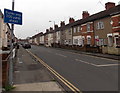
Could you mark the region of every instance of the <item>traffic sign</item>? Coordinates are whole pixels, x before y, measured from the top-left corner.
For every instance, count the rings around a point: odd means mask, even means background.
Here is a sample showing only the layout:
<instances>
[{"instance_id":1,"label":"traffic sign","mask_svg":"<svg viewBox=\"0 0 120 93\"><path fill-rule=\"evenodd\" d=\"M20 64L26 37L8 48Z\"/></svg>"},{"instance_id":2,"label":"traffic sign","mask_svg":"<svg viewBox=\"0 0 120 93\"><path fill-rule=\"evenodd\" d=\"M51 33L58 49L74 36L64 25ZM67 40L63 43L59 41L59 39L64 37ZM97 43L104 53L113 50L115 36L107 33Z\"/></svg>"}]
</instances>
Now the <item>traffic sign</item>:
<instances>
[{"instance_id":1,"label":"traffic sign","mask_svg":"<svg viewBox=\"0 0 120 93\"><path fill-rule=\"evenodd\" d=\"M20 12L15 11L7 9L4 9L4 22L7 23L15 24L22 25L22 13Z\"/></svg>"}]
</instances>

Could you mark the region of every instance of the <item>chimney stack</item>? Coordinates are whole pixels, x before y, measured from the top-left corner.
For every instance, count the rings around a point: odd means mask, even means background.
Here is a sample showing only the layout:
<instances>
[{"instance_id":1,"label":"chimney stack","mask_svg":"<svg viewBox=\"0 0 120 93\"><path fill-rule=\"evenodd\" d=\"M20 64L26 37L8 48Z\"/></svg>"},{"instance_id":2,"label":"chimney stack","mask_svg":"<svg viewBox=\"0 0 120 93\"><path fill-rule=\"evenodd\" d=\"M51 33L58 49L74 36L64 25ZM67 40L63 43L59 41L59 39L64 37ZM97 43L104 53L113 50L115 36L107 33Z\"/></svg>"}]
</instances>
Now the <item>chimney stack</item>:
<instances>
[{"instance_id":1,"label":"chimney stack","mask_svg":"<svg viewBox=\"0 0 120 93\"><path fill-rule=\"evenodd\" d=\"M50 31L54 30L52 29L54 28L50 27Z\"/></svg>"},{"instance_id":2,"label":"chimney stack","mask_svg":"<svg viewBox=\"0 0 120 93\"><path fill-rule=\"evenodd\" d=\"M83 19L89 17L90 13L89 15L88 11L83 11L82 17Z\"/></svg>"},{"instance_id":3,"label":"chimney stack","mask_svg":"<svg viewBox=\"0 0 120 93\"><path fill-rule=\"evenodd\" d=\"M69 23L71 23L75 22L74 18L69 18Z\"/></svg>"},{"instance_id":4,"label":"chimney stack","mask_svg":"<svg viewBox=\"0 0 120 93\"><path fill-rule=\"evenodd\" d=\"M46 33L50 32L49 31L49 29L46 29Z\"/></svg>"},{"instance_id":5,"label":"chimney stack","mask_svg":"<svg viewBox=\"0 0 120 93\"><path fill-rule=\"evenodd\" d=\"M54 27L55 29L58 28L58 25L55 24Z\"/></svg>"},{"instance_id":6,"label":"chimney stack","mask_svg":"<svg viewBox=\"0 0 120 93\"><path fill-rule=\"evenodd\" d=\"M106 10L110 10L108 9L115 7L115 3L111 2L107 2L105 5Z\"/></svg>"},{"instance_id":7,"label":"chimney stack","mask_svg":"<svg viewBox=\"0 0 120 93\"><path fill-rule=\"evenodd\" d=\"M60 25L61 27L65 26L65 22L63 21L61 21Z\"/></svg>"}]
</instances>

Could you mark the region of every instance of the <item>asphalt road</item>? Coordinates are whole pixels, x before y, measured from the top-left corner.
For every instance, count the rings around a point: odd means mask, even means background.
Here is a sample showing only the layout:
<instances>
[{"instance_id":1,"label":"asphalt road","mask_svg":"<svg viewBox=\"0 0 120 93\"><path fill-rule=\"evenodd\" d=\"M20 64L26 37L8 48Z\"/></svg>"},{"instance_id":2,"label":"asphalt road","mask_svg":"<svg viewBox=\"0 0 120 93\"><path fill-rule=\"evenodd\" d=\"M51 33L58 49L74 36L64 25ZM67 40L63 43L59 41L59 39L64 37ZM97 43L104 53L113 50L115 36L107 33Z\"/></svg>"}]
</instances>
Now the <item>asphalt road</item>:
<instances>
[{"instance_id":1,"label":"asphalt road","mask_svg":"<svg viewBox=\"0 0 120 93\"><path fill-rule=\"evenodd\" d=\"M83 54L80 54L69 52L69 49L68 51L64 51L56 49L43 47L37 46L32 46L31 50L30 48L29 50L34 54L40 58L46 63L59 73L61 75L75 86L82 91L118 91L118 61L116 60L109 59L92 56Z\"/></svg>"}]
</instances>

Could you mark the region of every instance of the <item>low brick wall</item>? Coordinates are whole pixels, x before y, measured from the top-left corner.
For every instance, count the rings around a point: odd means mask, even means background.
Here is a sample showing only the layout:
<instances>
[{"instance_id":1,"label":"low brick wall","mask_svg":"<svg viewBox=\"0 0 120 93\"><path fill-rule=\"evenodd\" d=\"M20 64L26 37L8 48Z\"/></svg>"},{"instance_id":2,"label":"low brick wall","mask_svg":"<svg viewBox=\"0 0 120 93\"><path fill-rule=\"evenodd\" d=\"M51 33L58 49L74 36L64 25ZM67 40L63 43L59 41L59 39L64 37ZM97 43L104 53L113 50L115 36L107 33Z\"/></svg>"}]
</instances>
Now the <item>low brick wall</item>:
<instances>
[{"instance_id":1,"label":"low brick wall","mask_svg":"<svg viewBox=\"0 0 120 93\"><path fill-rule=\"evenodd\" d=\"M8 83L8 71L9 63L7 57L8 59L9 53L7 52L8 53L5 52L4 54L4 51L2 55L1 53L2 59L2 87L5 87Z\"/></svg>"},{"instance_id":2,"label":"low brick wall","mask_svg":"<svg viewBox=\"0 0 120 93\"><path fill-rule=\"evenodd\" d=\"M104 54L108 54L108 47L104 46L102 46L102 53Z\"/></svg>"},{"instance_id":3,"label":"low brick wall","mask_svg":"<svg viewBox=\"0 0 120 93\"><path fill-rule=\"evenodd\" d=\"M120 55L120 48L110 47L108 47L108 54L111 54Z\"/></svg>"},{"instance_id":4,"label":"low brick wall","mask_svg":"<svg viewBox=\"0 0 120 93\"><path fill-rule=\"evenodd\" d=\"M98 47L85 46L81 47L83 46L71 45L61 45L60 48L69 49L81 51L86 52L103 52L100 50L103 50Z\"/></svg>"},{"instance_id":5,"label":"low brick wall","mask_svg":"<svg viewBox=\"0 0 120 93\"><path fill-rule=\"evenodd\" d=\"M102 47L102 53L105 54L111 54L120 55L120 48L113 47L105 46L107 47Z\"/></svg>"}]
</instances>

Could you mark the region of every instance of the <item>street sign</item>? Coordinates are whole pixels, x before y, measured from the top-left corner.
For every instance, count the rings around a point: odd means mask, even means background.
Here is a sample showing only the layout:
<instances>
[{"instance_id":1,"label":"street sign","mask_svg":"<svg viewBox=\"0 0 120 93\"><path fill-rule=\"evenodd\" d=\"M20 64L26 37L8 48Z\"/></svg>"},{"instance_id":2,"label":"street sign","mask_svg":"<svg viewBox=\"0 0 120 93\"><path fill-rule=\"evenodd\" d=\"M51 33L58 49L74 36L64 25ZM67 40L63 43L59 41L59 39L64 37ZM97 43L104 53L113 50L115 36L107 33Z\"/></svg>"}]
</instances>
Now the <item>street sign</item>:
<instances>
[{"instance_id":1,"label":"street sign","mask_svg":"<svg viewBox=\"0 0 120 93\"><path fill-rule=\"evenodd\" d=\"M15 24L22 25L22 13L21 12L13 11L8 9L4 9L4 22L7 23Z\"/></svg>"}]
</instances>

